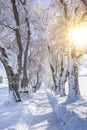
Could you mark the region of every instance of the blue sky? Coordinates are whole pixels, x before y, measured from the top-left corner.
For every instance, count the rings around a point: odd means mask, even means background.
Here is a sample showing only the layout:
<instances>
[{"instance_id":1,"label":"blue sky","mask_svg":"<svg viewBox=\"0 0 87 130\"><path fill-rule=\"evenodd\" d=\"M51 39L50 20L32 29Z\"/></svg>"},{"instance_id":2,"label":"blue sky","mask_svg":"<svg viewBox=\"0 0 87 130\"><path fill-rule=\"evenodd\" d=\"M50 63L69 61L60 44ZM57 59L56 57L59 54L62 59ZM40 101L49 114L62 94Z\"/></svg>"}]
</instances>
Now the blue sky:
<instances>
[{"instance_id":1,"label":"blue sky","mask_svg":"<svg viewBox=\"0 0 87 130\"><path fill-rule=\"evenodd\" d=\"M41 0L44 6L47 7L49 6L51 0Z\"/></svg>"},{"instance_id":2,"label":"blue sky","mask_svg":"<svg viewBox=\"0 0 87 130\"><path fill-rule=\"evenodd\" d=\"M50 4L51 0L40 0L44 6L44 7L48 8ZM33 0L34 4L36 5L36 4L38 0Z\"/></svg>"}]
</instances>

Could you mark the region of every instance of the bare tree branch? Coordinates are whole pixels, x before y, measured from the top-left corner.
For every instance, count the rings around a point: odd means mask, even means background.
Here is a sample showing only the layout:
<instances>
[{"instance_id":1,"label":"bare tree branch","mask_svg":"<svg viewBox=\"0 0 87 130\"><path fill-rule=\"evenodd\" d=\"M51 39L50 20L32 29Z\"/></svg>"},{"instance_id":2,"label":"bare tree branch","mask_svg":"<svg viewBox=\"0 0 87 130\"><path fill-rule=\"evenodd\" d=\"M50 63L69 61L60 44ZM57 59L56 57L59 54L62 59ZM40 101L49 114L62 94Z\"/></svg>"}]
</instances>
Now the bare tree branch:
<instances>
[{"instance_id":1,"label":"bare tree branch","mask_svg":"<svg viewBox=\"0 0 87 130\"><path fill-rule=\"evenodd\" d=\"M15 28L12 27L4 23L0 22L0 25L4 26L14 31L15 31Z\"/></svg>"}]
</instances>

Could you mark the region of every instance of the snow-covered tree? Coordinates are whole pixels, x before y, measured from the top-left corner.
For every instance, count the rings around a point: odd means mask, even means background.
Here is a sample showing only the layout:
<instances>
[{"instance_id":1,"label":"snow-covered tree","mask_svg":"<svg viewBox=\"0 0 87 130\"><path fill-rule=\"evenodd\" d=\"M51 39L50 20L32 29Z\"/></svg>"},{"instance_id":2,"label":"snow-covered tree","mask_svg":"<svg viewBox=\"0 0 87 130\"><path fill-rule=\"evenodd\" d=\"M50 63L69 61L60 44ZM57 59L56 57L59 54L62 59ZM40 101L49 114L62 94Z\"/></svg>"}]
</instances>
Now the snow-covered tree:
<instances>
[{"instance_id":1,"label":"snow-covered tree","mask_svg":"<svg viewBox=\"0 0 87 130\"><path fill-rule=\"evenodd\" d=\"M76 47L76 46L73 42L69 31L72 31L73 27L74 27L78 24L84 23L82 22L87 20L84 19L87 17L85 17L87 13L86 14L86 9L84 5L80 0L76 1L71 0L69 1L59 0L61 1L55 1L55 0L51 2L51 6L49 10L50 10L49 17L49 26L52 25L50 26L52 27L48 27L49 32L53 32L51 34L51 41L53 41L53 45L56 46L52 53L53 53L51 65L53 76L53 77L55 84L56 87L59 88L61 97L63 94L64 96L64 84L67 78L68 75L69 79L68 77L69 89L69 98L72 98L79 97L80 94L78 80L78 61L80 57L86 53L86 50L82 49L83 48ZM56 76L56 62L58 65L58 73ZM51 12L51 8L52 6L54 11ZM49 47L51 51L51 43ZM60 57L58 59L58 55L59 53ZM68 68L68 73L67 71ZM55 57L57 58L54 58Z\"/></svg>"},{"instance_id":2,"label":"snow-covered tree","mask_svg":"<svg viewBox=\"0 0 87 130\"><path fill-rule=\"evenodd\" d=\"M82 52L78 52L78 51L75 44L73 42L71 36L71 32L73 28L74 27L78 24L82 24L82 23L85 19L86 13L86 9L83 3L80 1L79 0L75 1L69 0L71 1L61 1L62 5L63 5L64 11L65 22L66 30L68 33L67 40L69 52L68 50L68 73L69 75L68 79L69 87L69 93L68 97L71 98L78 98L80 95L78 80L78 68L77 59L81 56L80 53Z\"/></svg>"},{"instance_id":3,"label":"snow-covered tree","mask_svg":"<svg viewBox=\"0 0 87 130\"><path fill-rule=\"evenodd\" d=\"M49 60L51 68L52 74L53 79L54 83L53 89L62 96L66 95L65 94L65 84L67 77L67 58L66 53L65 49L66 51L65 38L64 40L65 35L63 31L63 26L62 24L64 20L64 13L63 8L59 0L57 1L53 0L55 1L51 1L51 3L49 9L47 24L48 25L47 28L48 33L49 37L48 47L50 55L51 59L50 57L51 60Z\"/></svg>"},{"instance_id":4,"label":"snow-covered tree","mask_svg":"<svg viewBox=\"0 0 87 130\"><path fill-rule=\"evenodd\" d=\"M31 32L31 38L30 53L29 62L30 60L29 65L29 80L32 87L36 86L37 82L37 77L38 79L38 84L43 82L48 86L53 86L53 82L51 73L50 66L49 61L48 63L49 57L48 43L47 38L48 38L47 29L47 23L48 9L43 7L42 3L38 1L38 3L33 7L32 8L33 11L31 16L30 17L32 31ZM39 72L38 74L38 70L39 68ZM37 76L38 75L40 76Z\"/></svg>"},{"instance_id":5,"label":"snow-covered tree","mask_svg":"<svg viewBox=\"0 0 87 130\"><path fill-rule=\"evenodd\" d=\"M0 23L0 27L1 27L3 31L1 36L2 36L1 38L3 46L3 48L2 48L1 49L1 53L3 49L4 49L4 52L0 54L2 54L1 60L6 70L6 72L10 71L7 74L9 84L9 88L14 91L16 87L16 91L18 92L19 86L26 87L28 87L28 76L27 72L28 62L28 54L30 39L30 30L28 9L28 5L30 10L29 2L31 6L31 1L29 1L23 0L25 1L18 0L20 1L15 0L3 1L1 0L0 3L1 9L0 18L1 16ZM14 55L12 55L12 52L9 54L13 57L9 58L7 51L6 53L7 49L9 52L9 47L14 53ZM3 61L2 61L2 57L4 56L4 53L7 55L6 56L6 58L3 58ZM16 78L15 82L17 82L17 84L15 83L14 85L14 77ZM13 58L14 59L12 64L10 64L12 61L12 58ZM18 97L18 101L22 100L21 99L16 95ZM14 68L15 64L17 66ZM9 65L7 64L8 62L9 61ZM7 63L5 61L6 59ZM16 69L16 71L13 70ZM7 33L10 32L9 34ZM8 36L8 40L7 38ZM14 57L15 55L15 59Z\"/></svg>"}]
</instances>

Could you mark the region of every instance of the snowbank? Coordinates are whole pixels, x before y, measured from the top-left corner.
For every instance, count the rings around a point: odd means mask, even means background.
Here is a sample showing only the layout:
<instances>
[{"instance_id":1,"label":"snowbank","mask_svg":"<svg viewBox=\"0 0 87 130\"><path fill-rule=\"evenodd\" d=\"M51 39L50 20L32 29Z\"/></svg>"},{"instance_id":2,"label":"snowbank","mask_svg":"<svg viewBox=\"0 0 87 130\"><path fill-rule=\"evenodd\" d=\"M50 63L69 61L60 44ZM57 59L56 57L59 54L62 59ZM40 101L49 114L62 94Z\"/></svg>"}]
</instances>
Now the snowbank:
<instances>
[{"instance_id":1,"label":"snowbank","mask_svg":"<svg viewBox=\"0 0 87 130\"><path fill-rule=\"evenodd\" d=\"M85 100L81 99L74 102L68 102L67 100L67 96L62 98L62 97L57 96L59 95L53 95L47 91L47 94L51 104L55 113L56 113L58 120L62 122L64 129L65 130L87 130L87 102Z\"/></svg>"},{"instance_id":2,"label":"snowbank","mask_svg":"<svg viewBox=\"0 0 87 130\"><path fill-rule=\"evenodd\" d=\"M2 83L4 84L0 84L0 130L29 130L29 124L31 123L33 115L32 116L31 106L29 105L31 101L32 103L32 99L29 95L29 97L26 97L26 101L24 95L23 98L22 102L18 103L12 102L13 101L8 99L12 97L9 96L9 91L7 85L8 84Z\"/></svg>"}]
</instances>

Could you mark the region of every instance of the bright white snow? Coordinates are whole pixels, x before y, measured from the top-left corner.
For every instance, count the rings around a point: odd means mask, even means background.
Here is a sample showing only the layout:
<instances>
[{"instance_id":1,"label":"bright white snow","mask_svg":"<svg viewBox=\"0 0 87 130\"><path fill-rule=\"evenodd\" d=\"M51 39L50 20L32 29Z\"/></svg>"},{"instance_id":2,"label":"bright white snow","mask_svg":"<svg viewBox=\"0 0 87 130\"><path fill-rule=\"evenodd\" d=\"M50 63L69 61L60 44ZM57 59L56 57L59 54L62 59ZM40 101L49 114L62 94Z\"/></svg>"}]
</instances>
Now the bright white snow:
<instances>
[{"instance_id":1,"label":"bright white snow","mask_svg":"<svg viewBox=\"0 0 87 130\"><path fill-rule=\"evenodd\" d=\"M20 103L15 103L9 102L9 93L8 88L6 85L8 84L0 84L0 130L87 130L87 100L84 100L87 99L87 89L86 91L87 78L80 78L80 88L82 93L81 94L83 95L84 99L80 98L82 99L75 101L77 102L66 102L67 98L67 96L62 98L57 95L54 95L48 90L45 91L46 87L41 89L36 92L38 93L33 93L31 96L26 98L26 101L24 98L23 101Z\"/></svg>"}]
</instances>

